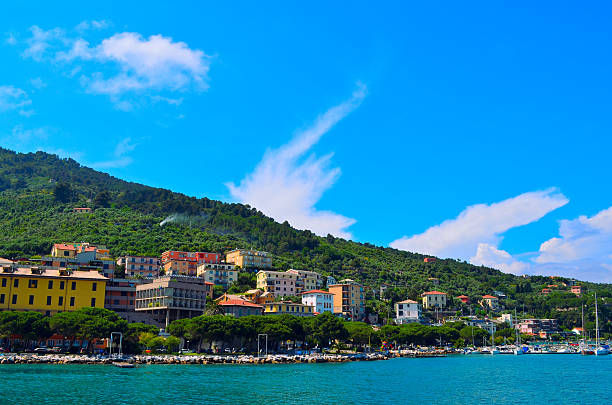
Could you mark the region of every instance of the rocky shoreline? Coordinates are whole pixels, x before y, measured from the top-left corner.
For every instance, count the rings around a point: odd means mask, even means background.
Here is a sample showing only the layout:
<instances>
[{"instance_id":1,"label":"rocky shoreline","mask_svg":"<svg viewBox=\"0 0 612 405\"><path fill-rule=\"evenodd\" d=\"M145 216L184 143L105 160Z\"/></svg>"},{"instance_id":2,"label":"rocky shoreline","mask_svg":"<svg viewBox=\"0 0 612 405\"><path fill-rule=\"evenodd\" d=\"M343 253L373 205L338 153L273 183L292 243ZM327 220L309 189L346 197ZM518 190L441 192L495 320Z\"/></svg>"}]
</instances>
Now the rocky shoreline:
<instances>
[{"instance_id":1,"label":"rocky shoreline","mask_svg":"<svg viewBox=\"0 0 612 405\"><path fill-rule=\"evenodd\" d=\"M119 359L106 357L82 355L62 355L48 354L44 355L28 354L6 354L0 357L0 364L112 364L118 361L135 365L144 364L278 364L301 363L337 363L355 361L365 361L386 360L396 356L377 353L368 354L323 354L301 355L271 355L259 357L248 355L141 355L129 356Z\"/></svg>"}]
</instances>

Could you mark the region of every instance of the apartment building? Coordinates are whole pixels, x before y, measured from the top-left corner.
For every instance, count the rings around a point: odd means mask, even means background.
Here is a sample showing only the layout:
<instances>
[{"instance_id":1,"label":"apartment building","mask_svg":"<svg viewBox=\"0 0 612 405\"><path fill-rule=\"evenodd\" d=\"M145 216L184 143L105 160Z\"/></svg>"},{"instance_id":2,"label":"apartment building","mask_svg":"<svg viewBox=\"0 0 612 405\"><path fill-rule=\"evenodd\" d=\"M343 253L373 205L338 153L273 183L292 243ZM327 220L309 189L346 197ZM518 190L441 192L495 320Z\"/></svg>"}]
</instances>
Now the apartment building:
<instances>
[{"instance_id":1,"label":"apartment building","mask_svg":"<svg viewBox=\"0 0 612 405\"><path fill-rule=\"evenodd\" d=\"M46 269L42 267L17 267L9 265L3 266L0 275L0 310L37 311L49 315L57 312L77 310L84 307L91 307L104 308L105 288L108 279L96 271L74 271L67 269Z\"/></svg>"},{"instance_id":2,"label":"apartment building","mask_svg":"<svg viewBox=\"0 0 612 405\"><path fill-rule=\"evenodd\" d=\"M160 277L136 286L136 296L135 303L137 312L147 312L159 324L167 326L173 321L179 319L196 317L204 313L207 296L212 298L212 283L206 282L202 278L176 275Z\"/></svg>"},{"instance_id":3,"label":"apartment building","mask_svg":"<svg viewBox=\"0 0 612 405\"><path fill-rule=\"evenodd\" d=\"M316 289L320 289L323 285L323 278L319 273L312 271L291 269L286 272L289 273L296 274L298 277L296 281L296 293L298 294L307 291Z\"/></svg>"},{"instance_id":4,"label":"apartment building","mask_svg":"<svg viewBox=\"0 0 612 405\"><path fill-rule=\"evenodd\" d=\"M442 308L446 307L447 303L447 294L443 292L435 291L428 291L430 292L425 292L421 295L423 302L423 307L426 309L438 308Z\"/></svg>"},{"instance_id":5,"label":"apartment building","mask_svg":"<svg viewBox=\"0 0 612 405\"><path fill-rule=\"evenodd\" d=\"M256 274L257 284L257 288L272 294L276 297L293 296L297 294L296 289L296 283L299 276L294 273L273 271L269 270L261 270Z\"/></svg>"},{"instance_id":6,"label":"apartment building","mask_svg":"<svg viewBox=\"0 0 612 405\"><path fill-rule=\"evenodd\" d=\"M267 252L243 249L236 249L226 253L226 262L234 264L244 270L267 269L272 268L272 261Z\"/></svg>"},{"instance_id":7,"label":"apartment building","mask_svg":"<svg viewBox=\"0 0 612 405\"><path fill-rule=\"evenodd\" d=\"M402 301L395 303L395 321L397 324L418 323L423 321L421 305L416 301L407 299L407 300Z\"/></svg>"},{"instance_id":8,"label":"apartment building","mask_svg":"<svg viewBox=\"0 0 612 405\"><path fill-rule=\"evenodd\" d=\"M481 305L495 311L500 309L499 301L498 297L490 295L484 295L482 298Z\"/></svg>"},{"instance_id":9,"label":"apartment building","mask_svg":"<svg viewBox=\"0 0 612 405\"><path fill-rule=\"evenodd\" d=\"M158 277L161 266L161 261L159 257L126 255L118 258L116 264L125 266L125 277Z\"/></svg>"},{"instance_id":10,"label":"apartment building","mask_svg":"<svg viewBox=\"0 0 612 405\"><path fill-rule=\"evenodd\" d=\"M338 284L328 285L329 292L333 294L333 313L342 315L345 319L361 321L365 316L365 310L364 289L362 285L350 279L343 279Z\"/></svg>"},{"instance_id":11,"label":"apartment building","mask_svg":"<svg viewBox=\"0 0 612 405\"><path fill-rule=\"evenodd\" d=\"M245 316L254 315L262 315L263 311L263 306L254 303L247 300L239 299L232 299L218 303L219 307L224 315L228 315L233 316L237 318Z\"/></svg>"},{"instance_id":12,"label":"apartment building","mask_svg":"<svg viewBox=\"0 0 612 405\"><path fill-rule=\"evenodd\" d=\"M205 263L199 265L197 268L197 276L216 285L221 285L227 288L237 281L238 277L238 271L234 264L226 263Z\"/></svg>"},{"instance_id":13,"label":"apartment building","mask_svg":"<svg viewBox=\"0 0 612 405\"><path fill-rule=\"evenodd\" d=\"M319 314L326 312L333 312L333 300L334 294L326 291L320 290L312 290L301 293L302 304L313 307L315 312Z\"/></svg>"}]
</instances>

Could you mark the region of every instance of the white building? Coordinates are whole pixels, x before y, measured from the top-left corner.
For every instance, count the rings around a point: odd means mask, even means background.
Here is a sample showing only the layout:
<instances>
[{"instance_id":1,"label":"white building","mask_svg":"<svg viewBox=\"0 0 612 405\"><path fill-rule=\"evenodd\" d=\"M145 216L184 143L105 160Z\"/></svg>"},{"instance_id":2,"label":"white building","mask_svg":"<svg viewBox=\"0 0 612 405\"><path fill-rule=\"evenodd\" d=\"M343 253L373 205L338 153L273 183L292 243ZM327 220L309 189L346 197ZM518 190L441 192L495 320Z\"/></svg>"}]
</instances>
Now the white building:
<instances>
[{"instance_id":1,"label":"white building","mask_svg":"<svg viewBox=\"0 0 612 405\"><path fill-rule=\"evenodd\" d=\"M225 287L229 287L237 280L239 272L234 264L228 263L202 263L197 268L197 276L205 279L205 281L210 282L216 285L221 285Z\"/></svg>"},{"instance_id":2,"label":"white building","mask_svg":"<svg viewBox=\"0 0 612 405\"><path fill-rule=\"evenodd\" d=\"M396 324L414 323L421 322L422 318L422 312L421 305L417 301L410 300L406 300L399 302L395 303Z\"/></svg>"},{"instance_id":3,"label":"white building","mask_svg":"<svg viewBox=\"0 0 612 405\"><path fill-rule=\"evenodd\" d=\"M326 291L318 290L310 290L312 291L307 291L301 294L302 300L302 304L314 307L314 312L320 313L327 312L333 312L333 296L335 295Z\"/></svg>"}]
</instances>

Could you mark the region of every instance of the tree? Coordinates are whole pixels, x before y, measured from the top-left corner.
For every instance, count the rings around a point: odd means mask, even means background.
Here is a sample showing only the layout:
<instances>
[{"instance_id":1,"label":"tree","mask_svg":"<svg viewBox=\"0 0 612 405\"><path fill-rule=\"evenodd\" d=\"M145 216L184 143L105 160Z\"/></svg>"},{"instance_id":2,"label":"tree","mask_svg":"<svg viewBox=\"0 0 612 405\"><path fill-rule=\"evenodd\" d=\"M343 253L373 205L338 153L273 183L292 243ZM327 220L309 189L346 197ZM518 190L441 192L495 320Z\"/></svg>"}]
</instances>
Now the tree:
<instances>
[{"instance_id":1,"label":"tree","mask_svg":"<svg viewBox=\"0 0 612 405\"><path fill-rule=\"evenodd\" d=\"M94 206L99 207L108 208L109 206L110 201L111 197L110 193L108 191L104 190L104 191L99 192L96 196L93 201Z\"/></svg>"},{"instance_id":2,"label":"tree","mask_svg":"<svg viewBox=\"0 0 612 405\"><path fill-rule=\"evenodd\" d=\"M71 202L72 198L72 190L69 184L65 183L58 183L55 187L53 193L56 200L60 202L65 203Z\"/></svg>"},{"instance_id":3,"label":"tree","mask_svg":"<svg viewBox=\"0 0 612 405\"><path fill-rule=\"evenodd\" d=\"M490 339L490 334L485 330L477 327L467 326L460 331L460 337L470 344L474 343L477 346L482 346L483 338Z\"/></svg>"},{"instance_id":4,"label":"tree","mask_svg":"<svg viewBox=\"0 0 612 405\"><path fill-rule=\"evenodd\" d=\"M310 336L318 343L320 347L325 347L333 341L338 340L345 340L349 335L343 321L337 317L328 312L323 312L325 313L316 316L312 319Z\"/></svg>"},{"instance_id":5,"label":"tree","mask_svg":"<svg viewBox=\"0 0 612 405\"><path fill-rule=\"evenodd\" d=\"M372 335L376 335L371 325L369 325L363 322L346 322L344 325L347 330L349 339L353 345L364 345L372 342Z\"/></svg>"}]
</instances>

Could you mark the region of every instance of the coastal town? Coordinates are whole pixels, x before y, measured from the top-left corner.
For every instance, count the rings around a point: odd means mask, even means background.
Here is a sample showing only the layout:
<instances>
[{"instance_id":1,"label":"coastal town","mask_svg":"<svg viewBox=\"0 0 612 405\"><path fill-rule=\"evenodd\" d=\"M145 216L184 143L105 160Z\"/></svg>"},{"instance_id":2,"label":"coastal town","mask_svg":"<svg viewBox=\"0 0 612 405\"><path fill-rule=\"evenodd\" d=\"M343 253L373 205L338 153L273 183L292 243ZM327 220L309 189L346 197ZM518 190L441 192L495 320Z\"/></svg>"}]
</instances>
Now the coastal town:
<instances>
[{"instance_id":1,"label":"coastal town","mask_svg":"<svg viewBox=\"0 0 612 405\"><path fill-rule=\"evenodd\" d=\"M170 335L179 323L207 315L214 315L234 319L283 315L304 319L324 316L369 328L368 340L352 340L352 350L371 351L374 342L375 350L416 355L415 343L432 346L432 355L451 352L488 353L527 351L521 347L521 342L558 342L554 352L578 352L577 342L586 337L582 325L577 325L571 330L562 330L556 319L518 318L516 312L504 310L505 293L495 291L481 296L476 304L478 314L466 313L459 308L471 304L471 298L463 294L455 297L438 290L422 291L420 300L404 299L393 301L394 313L383 319L366 311L366 293L384 297L387 286L381 285L375 290L350 279L336 280L333 276L303 269L275 270L271 256L266 252L247 249L232 249L224 253L210 252L165 251L158 257L129 255L113 258L106 246L87 242L75 243L54 243L48 255L11 261L2 258L0 278L0 310L7 312L33 311L48 317L67 312L80 311L90 308L110 310L129 325L148 325L149 342L157 335L161 338L154 344L149 344L140 337L141 348L148 353L191 351L210 353L245 351L229 345L219 345L211 338L208 344L189 342L189 334L179 335L180 340ZM107 353L113 344L107 335L89 338L50 332L50 336L32 336L28 339L0 325L0 342L4 352L17 348L23 351L82 353ZM416 340L398 338L405 327L432 327L445 328L444 337ZM268 344L266 332L265 352L299 352L309 349L305 337L288 346L281 341L273 345ZM582 285L573 283L565 288L579 298L583 293ZM334 336L330 336L318 345L311 345L310 350L333 345ZM552 282L540 294L548 294L559 285ZM236 336L225 336L225 342L236 342ZM257 336L258 353L262 353L261 338ZM426 257L424 263L434 262L436 258ZM532 353L543 349L531 348ZM434 286L437 279L429 279ZM373 341L372 332L378 332Z\"/></svg>"}]
</instances>

